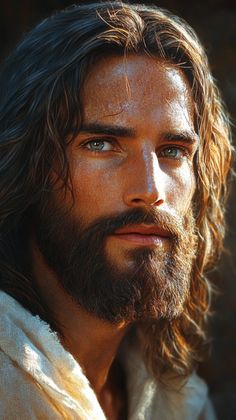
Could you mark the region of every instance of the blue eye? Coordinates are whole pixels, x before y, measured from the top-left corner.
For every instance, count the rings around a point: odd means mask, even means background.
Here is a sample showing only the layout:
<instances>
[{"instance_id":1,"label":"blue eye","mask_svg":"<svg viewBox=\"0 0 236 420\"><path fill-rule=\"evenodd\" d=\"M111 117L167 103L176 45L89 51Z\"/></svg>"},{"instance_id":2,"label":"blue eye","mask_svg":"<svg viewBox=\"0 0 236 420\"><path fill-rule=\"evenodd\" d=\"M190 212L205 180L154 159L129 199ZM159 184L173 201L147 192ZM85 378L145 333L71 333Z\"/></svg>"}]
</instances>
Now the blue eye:
<instances>
[{"instance_id":1,"label":"blue eye","mask_svg":"<svg viewBox=\"0 0 236 420\"><path fill-rule=\"evenodd\" d=\"M96 140L91 140L86 143L85 146L85 147L91 151L100 152L112 150L112 147L111 142L110 142L106 140L100 140L94 139Z\"/></svg>"},{"instance_id":2,"label":"blue eye","mask_svg":"<svg viewBox=\"0 0 236 420\"><path fill-rule=\"evenodd\" d=\"M104 146L104 142L100 141L99 141L93 140L95 141L89 141L91 142L87 143L87 145L90 149L91 150L99 150L97 151L103 150Z\"/></svg>"},{"instance_id":3,"label":"blue eye","mask_svg":"<svg viewBox=\"0 0 236 420\"><path fill-rule=\"evenodd\" d=\"M170 146L172 147L165 148L165 149L161 151L161 156L163 157L175 159L181 159L184 155L184 150L178 147L176 147Z\"/></svg>"}]
</instances>

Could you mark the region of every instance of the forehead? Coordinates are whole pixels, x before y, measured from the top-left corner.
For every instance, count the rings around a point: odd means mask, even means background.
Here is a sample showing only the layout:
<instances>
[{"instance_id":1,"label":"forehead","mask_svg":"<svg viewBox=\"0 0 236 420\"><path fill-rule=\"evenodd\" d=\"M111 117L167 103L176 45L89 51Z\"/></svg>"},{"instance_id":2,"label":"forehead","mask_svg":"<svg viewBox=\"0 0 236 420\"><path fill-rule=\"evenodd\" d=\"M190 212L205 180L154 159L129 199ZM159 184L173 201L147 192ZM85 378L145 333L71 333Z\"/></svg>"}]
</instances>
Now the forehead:
<instances>
[{"instance_id":1,"label":"forehead","mask_svg":"<svg viewBox=\"0 0 236 420\"><path fill-rule=\"evenodd\" d=\"M171 116L172 121L182 118L193 119L193 114L194 106L190 87L186 78L182 70L175 66L164 61L146 56L131 55L126 57L120 56L113 56L102 58L91 68L85 82L81 92L81 96L84 119L101 120L115 119L117 116L127 118L137 115L142 116L142 119L153 119L157 122L164 113L166 117Z\"/></svg>"}]
</instances>

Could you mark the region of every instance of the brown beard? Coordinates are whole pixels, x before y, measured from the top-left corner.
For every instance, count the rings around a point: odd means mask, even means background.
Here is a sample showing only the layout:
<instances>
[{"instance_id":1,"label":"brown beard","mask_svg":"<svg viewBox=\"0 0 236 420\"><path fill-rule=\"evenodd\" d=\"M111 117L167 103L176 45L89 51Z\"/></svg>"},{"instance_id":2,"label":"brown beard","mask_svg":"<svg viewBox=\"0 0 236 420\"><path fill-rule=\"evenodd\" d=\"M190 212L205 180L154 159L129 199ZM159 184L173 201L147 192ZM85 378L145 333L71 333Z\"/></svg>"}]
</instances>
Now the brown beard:
<instances>
[{"instance_id":1,"label":"brown beard","mask_svg":"<svg viewBox=\"0 0 236 420\"><path fill-rule=\"evenodd\" d=\"M176 217L155 209L147 210L141 208L99 219L83 230L80 222L50 201L37 216L36 229L36 238L38 246L47 264L56 274L60 284L76 303L95 316L106 321L114 323L124 320L131 321L166 318L171 319L179 315L183 308L184 303L188 295L196 241L194 220L191 212L184 221ZM169 231L171 244L171 252L165 252L148 247L139 248L128 252L128 257L132 262L131 267L124 269L118 268L107 256L105 250L105 244L107 236L113 234L115 230L121 227L138 223L155 224Z\"/></svg>"}]
</instances>

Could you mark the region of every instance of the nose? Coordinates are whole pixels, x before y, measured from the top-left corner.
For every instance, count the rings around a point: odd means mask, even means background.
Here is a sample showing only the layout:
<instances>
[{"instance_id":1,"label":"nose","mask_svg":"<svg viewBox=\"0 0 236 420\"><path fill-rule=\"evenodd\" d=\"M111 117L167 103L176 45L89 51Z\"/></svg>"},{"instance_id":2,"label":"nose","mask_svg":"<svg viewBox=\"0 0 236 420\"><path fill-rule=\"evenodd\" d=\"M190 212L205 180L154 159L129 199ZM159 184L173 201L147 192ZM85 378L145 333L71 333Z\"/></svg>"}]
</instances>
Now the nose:
<instances>
[{"instance_id":1,"label":"nose","mask_svg":"<svg viewBox=\"0 0 236 420\"><path fill-rule=\"evenodd\" d=\"M123 198L125 204L130 207L151 206L161 206L165 201L165 175L161 169L159 163L158 158L155 152L144 152L137 157L135 157L134 161L129 163L129 170L127 174L127 186Z\"/></svg>"}]
</instances>

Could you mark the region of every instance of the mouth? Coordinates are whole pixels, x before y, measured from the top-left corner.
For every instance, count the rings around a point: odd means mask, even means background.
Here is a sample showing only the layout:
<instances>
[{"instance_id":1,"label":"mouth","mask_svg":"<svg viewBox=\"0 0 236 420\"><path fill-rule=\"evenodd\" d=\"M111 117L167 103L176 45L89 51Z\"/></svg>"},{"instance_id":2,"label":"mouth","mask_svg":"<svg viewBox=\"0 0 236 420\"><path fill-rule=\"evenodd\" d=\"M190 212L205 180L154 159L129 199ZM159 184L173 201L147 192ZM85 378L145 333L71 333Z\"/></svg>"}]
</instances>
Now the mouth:
<instances>
[{"instance_id":1,"label":"mouth","mask_svg":"<svg viewBox=\"0 0 236 420\"><path fill-rule=\"evenodd\" d=\"M166 230L158 226L141 224L142 225L134 225L126 226L116 230L114 233L114 235L117 239L128 242L131 244L143 246L162 246L169 242L171 238L171 234Z\"/></svg>"}]
</instances>

